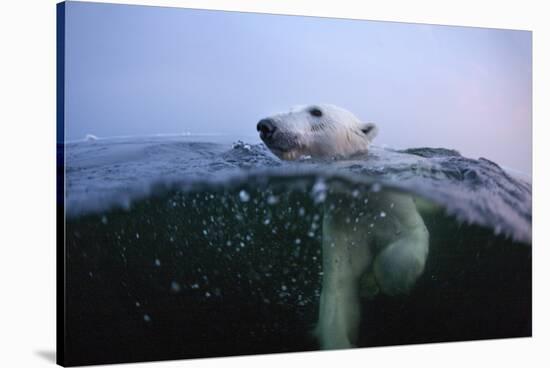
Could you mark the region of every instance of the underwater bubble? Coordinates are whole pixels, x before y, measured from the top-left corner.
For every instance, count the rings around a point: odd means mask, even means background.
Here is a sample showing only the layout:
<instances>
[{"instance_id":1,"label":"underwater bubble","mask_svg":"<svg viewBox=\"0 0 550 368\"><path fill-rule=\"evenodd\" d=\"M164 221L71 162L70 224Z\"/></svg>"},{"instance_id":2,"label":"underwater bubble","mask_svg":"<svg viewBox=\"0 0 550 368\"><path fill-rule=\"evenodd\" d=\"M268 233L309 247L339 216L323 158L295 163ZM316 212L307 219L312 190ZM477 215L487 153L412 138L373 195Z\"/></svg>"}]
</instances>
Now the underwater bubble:
<instances>
[{"instance_id":1,"label":"underwater bubble","mask_svg":"<svg viewBox=\"0 0 550 368\"><path fill-rule=\"evenodd\" d=\"M140 307L141 305L139 301L136 301L135 303L136 307Z\"/></svg>"},{"instance_id":2,"label":"underwater bubble","mask_svg":"<svg viewBox=\"0 0 550 368\"><path fill-rule=\"evenodd\" d=\"M356 198L357 197L358 197L360 193L358 189L356 189L352 191L352 196Z\"/></svg>"},{"instance_id":3,"label":"underwater bubble","mask_svg":"<svg viewBox=\"0 0 550 368\"><path fill-rule=\"evenodd\" d=\"M137 239L141 238L140 237L139 233L137 233L135 234L136 238Z\"/></svg>"},{"instance_id":4,"label":"underwater bubble","mask_svg":"<svg viewBox=\"0 0 550 368\"><path fill-rule=\"evenodd\" d=\"M386 218L386 213L383 211L380 212L380 217L384 218L385 216Z\"/></svg>"},{"instance_id":5,"label":"underwater bubble","mask_svg":"<svg viewBox=\"0 0 550 368\"><path fill-rule=\"evenodd\" d=\"M264 225L269 225L271 220L268 218L266 218L263 222Z\"/></svg>"},{"instance_id":6,"label":"underwater bubble","mask_svg":"<svg viewBox=\"0 0 550 368\"><path fill-rule=\"evenodd\" d=\"M300 207L298 211L299 216L304 216L305 214L305 209L302 207Z\"/></svg>"},{"instance_id":7,"label":"underwater bubble","mask_svg":"<svg viewBox=\"0 0 550 368\"><path fill-rule=\"evenodd\" d=\"M370 189L373 192L380 192L382 188L382 185L379 183L373 183Z\"/></svg>"},{"instance_id":8,"label":"underwater bubble","mask_svg":"<svg viewBox=\"0 0 550 368\"><path fill-rule=\"evenodd\" d=\"M277 204L279 200L278 199L277 197L273 195L269 195L267 199L267 203L270 205L272 205Z\"/></svg>"},{"instance_id":9,"label":"underwater bubble","mask_svg":"<svg viewBox=\"0 0 550 368\"><path fill-rule=\"evenodd\" d=\"M108 224L108 220L106 216L102 216L101 221L104 225Z\"/></svg>"},{"instance_id":10,"label":"underwater bubble","mask_svg":"<svg viewBox=\"0 0 550 368\"><path fill-rule=\"evenodd\" d=\"M170 287L171 291L176 292L174 293L178 293L181 289L180 285L176 281L172 281Z\"/></svg>"},{"instance_id":11,"label":"underwater bubble","mask_svg":"<svg viewBox=\"0 0 550 368\"><path fill-rule=\"evenodd\" d=\"M206 293L205 291L205 295L208 299L211 295L211 293L207 291Z\"/></svg>"},{"instance_id":12,"label":"underwater bubble","mask_svg":"<svg viewBox=\"0 0 550 368\"><path fill-rule=\"evenodd\" d=\"M145 314L144 313L143 318L145 322L149 322L151 321L151 317L147 314Z\"/></svg>"},{"instance_id":13,"label":"underwater bubble","mask_svg":"<svg viewBox=\"0 0 550 368\"><path fill-rule=\"evenodd\" d=\"M161 265L161 263L159 259L155 259L154 264L156 265L154 266L160 267Z\"/></svg>"},{"instance_id":14,"label":"underwater bubble","mask_svg":"<svg viewBox=\"0 0 550 368\"><path fill-rule=\"evenodd\" d=\"M327 186L324 180L322 179L318 179L314 185L312 189L312 190L311 194L315 203L318 204L323 203L326 199L327 193Z\"/></svg>"},{"instance_id":15,"label":"underwater bubble","mask_svg":"<svg viewBox=\"0 0 550 368\"><path fill-rule=\"evenodd\" d=\"M296 238L294 242L297 246L298 245L301 243L301 239L300 238Z\"/></svg>"},{"instance_id":16,"label":"underwater bubble","mask_svg":"<svg viewBox=\"0 0 550 368\"><path fill-rule=\"evenodd\" d=\"M199 288L199 284L197 283L193 284L191 286L192 289L198 289Z\"/></svg>"},{"instance_id":17,"label":"underwater bubble","mask_svg":"<svg viewBox=\"0 0 550 368\"><path fill-rule=\"evenodd\" d=\"M243 202L248 202L250 200L250 196L245 190L241 190L239 193L239 199Z\"/></svg>"}]
</instances>

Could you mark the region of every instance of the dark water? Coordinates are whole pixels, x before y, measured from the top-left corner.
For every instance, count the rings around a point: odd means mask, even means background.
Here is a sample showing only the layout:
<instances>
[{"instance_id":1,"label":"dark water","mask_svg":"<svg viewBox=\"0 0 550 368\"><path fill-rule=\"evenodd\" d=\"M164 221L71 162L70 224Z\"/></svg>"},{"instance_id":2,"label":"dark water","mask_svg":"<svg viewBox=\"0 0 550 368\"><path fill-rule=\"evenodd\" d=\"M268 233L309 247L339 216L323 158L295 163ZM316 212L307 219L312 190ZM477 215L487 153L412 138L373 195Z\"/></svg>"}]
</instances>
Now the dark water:
<instances>
[{"instance_id":1,"label":"dark water","mask_svg":"<svg viewBox=\"0 0 550 368\"><path fill-rule=\"evenodd\" d=\"M196 138L166 137L85 142L67 145L66 306L66 357L69 365L299 351L319 349L310 332L316 322L321 283L321 229L324 199L335 186L349 192L359 206L374 193L398 190L416 196L430 234L430 251L425 270L410 294L398 297L378 296L363 303L359 347L527 336L531 336L531 184L512 177L488 160L470 160L449 149L419 149L399 152L375 148L368 156L340 161L281 163L259 145L196 142Z\"/></svg>"}]
</instances>

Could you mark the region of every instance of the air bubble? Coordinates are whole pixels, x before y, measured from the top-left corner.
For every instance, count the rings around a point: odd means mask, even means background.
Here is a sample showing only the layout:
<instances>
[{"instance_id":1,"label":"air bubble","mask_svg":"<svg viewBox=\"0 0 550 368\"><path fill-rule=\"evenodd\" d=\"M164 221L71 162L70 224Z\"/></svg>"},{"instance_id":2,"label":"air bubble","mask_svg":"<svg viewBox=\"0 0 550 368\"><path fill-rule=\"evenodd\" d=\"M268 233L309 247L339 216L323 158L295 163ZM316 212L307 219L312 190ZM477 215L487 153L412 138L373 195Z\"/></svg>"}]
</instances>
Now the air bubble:
<instances>
[{"instance_id":1,"label":"air bubble","mask_svg":"<svg viewBox=\"0 0 550 368\"><path fill-rule=\"evenodd\" d=\"M315 203L318 204L322 203L326 200L327 190L327 186L324 180L322 179L318 179L320 180L317 180L312 189L312 196Z\"/></svg>"},{"instance_id":2,"label":"air bubble","mask_svg":"<svg viewBox=\"0 0 550 368\"><path fill-rule=\"evenodd\" d=\"M239 199L243 202L248 202L250 200L250 196L245 190L241 190L239 193Z\"/></svg>"},{"instance_id":3,"label":"air bubble","mask_svg":"<svg viewBox=\"0 0 550 368\"><path fill-rule=\"evenodd\" d=\"M269 195L267 199L267 203L270 205L272 205L277 204L279 200L278 199L277 197L273 195Z\"/></svg>"},{"instance_id":4,"label":"air bubble","mask_svg":"<svg viewBox=\"0 0 550 368\"><path fill-rule=\"evenodd\" d=\"M174 293L178 293L181 289L180 285L176 281L172 281L170 287L171 291L176 292Z\"/></svg>"}]
</instances>

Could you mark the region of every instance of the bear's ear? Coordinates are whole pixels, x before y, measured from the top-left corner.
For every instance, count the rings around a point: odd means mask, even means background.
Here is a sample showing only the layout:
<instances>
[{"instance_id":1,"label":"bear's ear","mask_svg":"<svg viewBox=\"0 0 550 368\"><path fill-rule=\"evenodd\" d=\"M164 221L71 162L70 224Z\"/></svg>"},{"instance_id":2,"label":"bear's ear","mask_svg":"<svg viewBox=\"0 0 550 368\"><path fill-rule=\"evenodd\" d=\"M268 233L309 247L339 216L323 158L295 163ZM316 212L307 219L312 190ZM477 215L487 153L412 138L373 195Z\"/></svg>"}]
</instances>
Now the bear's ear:
<instances>
[{"instance_id":1,"label":"bear's ear","mask_svg":"<svg viewBox=\"0 0 550 368\"><path fill-rule=\"evenodd\" d=\"M361 131L365 134L367 138L371 141L375 138L378 132L378 130L377 126L373 123L363 123L360 128Z\"/></svg>"}]
</instances>

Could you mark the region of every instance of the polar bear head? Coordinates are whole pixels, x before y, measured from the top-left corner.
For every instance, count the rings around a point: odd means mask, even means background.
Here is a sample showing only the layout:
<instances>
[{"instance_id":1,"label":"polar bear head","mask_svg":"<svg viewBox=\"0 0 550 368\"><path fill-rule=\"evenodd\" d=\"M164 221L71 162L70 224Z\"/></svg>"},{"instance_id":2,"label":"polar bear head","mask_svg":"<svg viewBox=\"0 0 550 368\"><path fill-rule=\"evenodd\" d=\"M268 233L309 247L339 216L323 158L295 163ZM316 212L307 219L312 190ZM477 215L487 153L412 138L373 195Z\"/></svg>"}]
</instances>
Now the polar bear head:
<instances>
[{"instance_id":1,"label":"polar bear head","mask_svg":"<svg viewBox=\"0 0 550 368\"><path fill-rule=\"evenodd\" d=\"M366 152L370 143L377 134L377 127L371 123L363 123L355 116L351 112L333 105L322 104L320 105L300 106L292 108L289 112L281 113L260 120L256 126L262 140L275 155L284 160L293 160L305 156L310 156L315 158L336 157L344 157L359 153Z\"/></svg>"}]
</instances>

